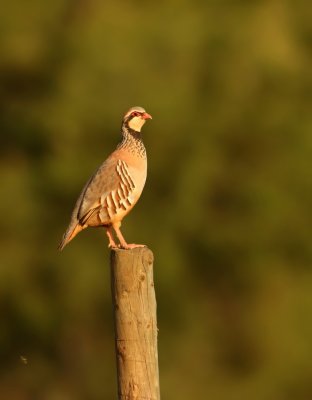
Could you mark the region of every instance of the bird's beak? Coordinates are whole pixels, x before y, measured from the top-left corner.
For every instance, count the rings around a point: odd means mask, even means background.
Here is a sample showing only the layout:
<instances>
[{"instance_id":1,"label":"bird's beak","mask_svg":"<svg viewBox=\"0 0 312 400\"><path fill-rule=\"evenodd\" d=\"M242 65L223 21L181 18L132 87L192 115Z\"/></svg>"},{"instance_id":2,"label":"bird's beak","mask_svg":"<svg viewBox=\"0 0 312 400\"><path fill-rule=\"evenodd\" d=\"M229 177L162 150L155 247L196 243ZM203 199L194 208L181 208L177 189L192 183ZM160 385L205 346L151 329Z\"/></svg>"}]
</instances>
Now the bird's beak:
<instances>
[{"instance_id":1,"label":"bird's beak","mask_svg":"<svg viewBox=\"0 0 312 400\"><path fill-rule=\"evenodd\" d=\"M152 119L152 116L149 114L145 112L146 113L142 114L142 118L145 120L150 119Z\"/></svg>"}]
</instances>

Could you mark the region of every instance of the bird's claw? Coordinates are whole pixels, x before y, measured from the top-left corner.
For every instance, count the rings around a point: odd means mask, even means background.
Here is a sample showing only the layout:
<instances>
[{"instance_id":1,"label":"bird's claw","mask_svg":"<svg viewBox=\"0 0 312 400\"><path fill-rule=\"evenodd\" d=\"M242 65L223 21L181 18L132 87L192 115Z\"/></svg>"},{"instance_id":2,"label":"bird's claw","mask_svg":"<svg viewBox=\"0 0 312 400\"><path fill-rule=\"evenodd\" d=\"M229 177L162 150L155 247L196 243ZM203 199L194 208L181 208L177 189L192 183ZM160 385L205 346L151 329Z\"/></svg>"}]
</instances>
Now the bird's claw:
<instances>
[{"instance_id":1,"label":"bird's claw","mask_svg":"<svg viewBox=\"0 0 312 400\"><path fill-rule=\"evenodd\" d=\"M137 248L141 248L146 247L146 245L138 244L127 244L121 245L121 243L118 247L121 249L129 250L132 249Z\"/></svg>"}]
</instances>

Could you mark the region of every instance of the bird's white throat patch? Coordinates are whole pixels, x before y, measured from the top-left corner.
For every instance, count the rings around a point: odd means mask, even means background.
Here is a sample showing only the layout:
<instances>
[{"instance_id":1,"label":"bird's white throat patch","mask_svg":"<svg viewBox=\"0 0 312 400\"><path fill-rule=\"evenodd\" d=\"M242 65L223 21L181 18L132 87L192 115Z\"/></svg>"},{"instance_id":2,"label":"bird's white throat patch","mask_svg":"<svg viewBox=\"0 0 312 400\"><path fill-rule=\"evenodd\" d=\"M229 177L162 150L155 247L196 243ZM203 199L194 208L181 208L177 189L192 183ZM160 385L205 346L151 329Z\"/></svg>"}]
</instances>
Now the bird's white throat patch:
<instances>
[{"instance_id":1,"label":"bird's white throat patch","mask_svg":"<svg viewBox=\"0 0 312 400\"><path fill-rule=\"evenodd\" d=\"M129 125L130 128L138 132L140 132L143 125L144 125L145 121L145 119L144 119L139 116L138 117L134 117L130 120L128 125Z\"/></svg>"}]
</instances>

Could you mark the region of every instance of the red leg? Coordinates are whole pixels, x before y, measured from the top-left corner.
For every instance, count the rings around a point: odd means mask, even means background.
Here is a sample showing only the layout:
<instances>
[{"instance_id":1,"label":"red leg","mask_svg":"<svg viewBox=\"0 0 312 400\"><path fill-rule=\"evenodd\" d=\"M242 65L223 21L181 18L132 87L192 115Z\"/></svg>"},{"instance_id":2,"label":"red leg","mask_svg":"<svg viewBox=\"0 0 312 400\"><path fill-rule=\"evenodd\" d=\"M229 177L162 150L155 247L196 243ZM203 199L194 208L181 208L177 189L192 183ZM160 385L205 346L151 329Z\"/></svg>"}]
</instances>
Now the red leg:
<instances>
[{"instance_id":1,"label":"red leg","mask_svg":"<svg viewBox=\"0 0 312 400\"><path fill-rule=\"evenodd\" d=\"M108 237L109 241L108 247L111 248L116 248L118 247L115 242L113 237L111 227L107 227L109 228L104 228L106 229L106 233Z\"/></svg>"},{"instance_id":2,"label":"red leg","mask_svg":"<svg viewBox=\"0 0 312 400\"><path fill-rule=\"evenodd\" d=\"M145 245L137 244L128 244L125 240L119 228L120 228L121 223L113 225L114 230L115 230L117 236L120 243L120 248L125 249L131 249L141 247L145 247Z\"/></svg>"}]
</instances>

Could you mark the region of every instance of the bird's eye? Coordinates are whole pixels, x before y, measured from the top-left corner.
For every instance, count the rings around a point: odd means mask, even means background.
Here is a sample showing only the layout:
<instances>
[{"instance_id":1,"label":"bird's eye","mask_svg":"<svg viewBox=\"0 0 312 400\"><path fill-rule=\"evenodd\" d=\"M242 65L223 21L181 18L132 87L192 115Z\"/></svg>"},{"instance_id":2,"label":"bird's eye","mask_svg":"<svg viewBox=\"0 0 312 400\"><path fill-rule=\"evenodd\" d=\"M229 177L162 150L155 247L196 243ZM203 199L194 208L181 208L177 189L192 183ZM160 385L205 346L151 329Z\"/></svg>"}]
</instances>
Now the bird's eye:
<instances>
[{"instance_id":1,"label":"bird's eye","mask_svg":"<svg viewBox=\"0 0 312 400\"><path fill-rule=\"evenodd\" d=\"M140 114L140 113L135 111L133 112L132 113L133 118L134 117L138 117Z\"/></svg>"}]
</instances>

